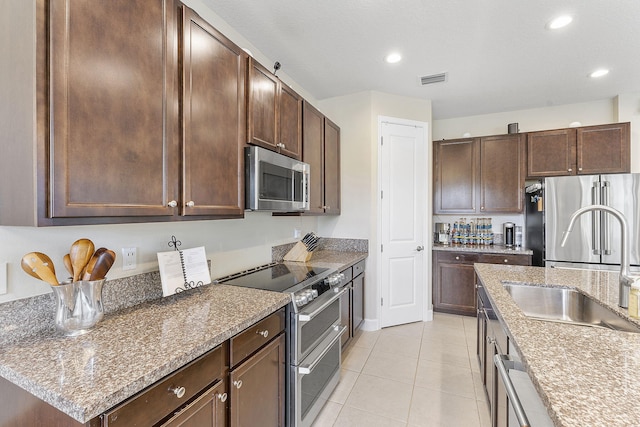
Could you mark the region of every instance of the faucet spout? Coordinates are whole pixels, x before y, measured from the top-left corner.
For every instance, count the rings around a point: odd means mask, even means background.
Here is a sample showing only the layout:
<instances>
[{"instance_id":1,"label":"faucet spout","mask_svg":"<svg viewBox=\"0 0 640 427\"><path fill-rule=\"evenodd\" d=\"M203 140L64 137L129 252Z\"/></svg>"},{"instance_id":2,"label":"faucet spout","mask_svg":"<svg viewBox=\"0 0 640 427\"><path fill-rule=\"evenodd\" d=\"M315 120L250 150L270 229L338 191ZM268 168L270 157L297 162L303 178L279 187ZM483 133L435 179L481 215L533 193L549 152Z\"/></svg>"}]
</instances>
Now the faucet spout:
<instances>
[{"instance_id":1,"label":"faucet spout","mask_svg":"<svg viewBox=\"0 0 640 427\"><path fill-rule=\"evenodd\" d=\"M587 212L596 211L603 211L608 213L615 217L620 224L621 230L621 260L619 284L619 306L623 308L628 308L629 294L629 288L636 278L630 275L629 258L629 245L628 224L626 218L620 211L605 205L590 205L576 210L572 215L568 226L562 237L561 246L565 245L578 217Z\"/></svg>"}]
</instances>

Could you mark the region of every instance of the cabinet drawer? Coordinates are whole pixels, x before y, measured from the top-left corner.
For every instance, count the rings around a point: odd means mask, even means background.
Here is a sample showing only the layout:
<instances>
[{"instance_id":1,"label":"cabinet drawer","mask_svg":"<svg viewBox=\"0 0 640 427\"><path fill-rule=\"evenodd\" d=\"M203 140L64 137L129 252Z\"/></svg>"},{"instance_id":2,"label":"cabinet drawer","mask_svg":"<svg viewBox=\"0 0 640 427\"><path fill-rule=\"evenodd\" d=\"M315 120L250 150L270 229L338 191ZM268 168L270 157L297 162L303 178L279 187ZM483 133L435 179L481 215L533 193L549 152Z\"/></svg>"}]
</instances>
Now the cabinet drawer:
<instances>
[{"instance_id":1,"label":"cabinet drawer","mask_svg":"<svg viewBox=\"0 0 640 427\"><path fill-rule=\"evenodd\" d=\"M353 266L353 277L356 277L364 272L365 266L365 260L362 260Z\"/></svg>"},{"instance_id":2,"label":"cabinet drawer","mask_svg":"<svg viewBox=\"0 0 640 427\"><path fill-rule=\"evenodd\" d=\"M230 339L231 351L231 358L230 363L232 367L236 365L270 341L283 331L285 326L285 312L283 308L272 314L248 328L246 330Z\"/></svg>"},{"instance_id":3,"label":"cabinet drawer","mask_svg":"<svg viewBox=\"0 0 640 427\"><path fill-rule=\"evenodd\" d=\"M479 262L486 263L499 264L522 265L531 265L531 256L527 255L513 255L491 254L483 254L481 257Z\"/></svg>"},{"instance_id":4,"label":"cabinet drawer","mask_svg":"<svg viewBox=\"0 0 640 427\"><path fill-rule=\"evenodd\" d=\"M153 425L172 413L183 405L198 393L217 380L222 378L225 371L225 362L226 345L223 344L161 380L125 402L104 414L104 423L106 427L115 426Z\"/></svg>"},{"instance_id":5,"label":"cabinet drawer","mask_svg":"<svg viewBox=\"0 0 640 427\"><path fill-rule=\"evenodd\" d=\"M437 258L438 262L449 262L468 263L472 263L479 262L479 254L477 253L451 252L439 251L437 253Z\"/></svg>"},{"instance_id":6,"label":"cabinet drawer","mask_svg":"<svg viewBox=\"0 0 640 427\"><path fill-rule=\"evenodd\" d=\"M344 279L343 283L347 283L350 282L355 275L353 271L352 267L350 267L340 272L345 275L345 279Z\"/></svg>"}]
</instances>

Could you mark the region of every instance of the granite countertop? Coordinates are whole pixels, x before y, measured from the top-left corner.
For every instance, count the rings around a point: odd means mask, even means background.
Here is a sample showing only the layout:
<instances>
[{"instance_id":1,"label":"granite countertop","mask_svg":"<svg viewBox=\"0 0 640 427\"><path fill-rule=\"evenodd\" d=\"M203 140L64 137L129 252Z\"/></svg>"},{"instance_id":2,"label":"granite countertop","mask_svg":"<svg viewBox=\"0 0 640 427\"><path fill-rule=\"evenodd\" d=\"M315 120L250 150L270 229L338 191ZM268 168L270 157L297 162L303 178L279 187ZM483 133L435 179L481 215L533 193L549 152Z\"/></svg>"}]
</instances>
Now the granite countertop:
<instances>
[{"instance_id":1,"label":"granite countertop","mask_svg":"<svg viewBox=\"0 0 640 427\"><path fill-rule=\"evenodd\" d=\"M109 315L87 334L72 338L53 332L37 334L0 348L0 375L80 422L84 423L190 362L288 303L291 297L285 294L224 285L209 285L188 292L144 303Z\"/></svg>"},{"instance_id":2,"label":"granite countertop","mask_svg":"<svg viewBox=\"0 0 640 427\"><path fill-rule=\"evenodd\" d=\"M34 334L0 346L0 376L17 385L78 421L84 423L180 368L288 303L291 297L286 294L220 284L214 284L165 298L155 299L105 315L104 319L87 334L71 338L47 328ZM307 264L314 266L334 268L340 272L366 258L367 252L328 250L317 250Z\"/></svg>"},{"instance_id":3,"label":"granite countertop","mask_svg":"<svg viewBox=\"0 0 640 427\"><path fill-rule=\"evenodd\" d=\"M466 245L454 244L446 245L434 243L432 249L435 251L448 251L465 252L488 253L500 254L521 255L533 255L533 251L522 247L518 248L514 247L508 247L500 245Z\"/></svg>"},{"instance_id":4,"label":"granite countertop","mask_svg":"<svg viewBox=\"0 0 640 427\"><path fill-rule=\"evenodd\" d=\"M640 425L640 388L637 383L640 370L640 334L574 325L534 320L525 316L502 285L503 280L550 286L565 286L577 288L628 320L627 310L618 307L618 274L613 272L483 264L475 264L475 269L487 292L502 324L505 328L552 420L556 426L569 427L606 425L611 426L623 426ZM640 325L640 321L629 319L633 322Z\"/></svg>"}]
</instances>

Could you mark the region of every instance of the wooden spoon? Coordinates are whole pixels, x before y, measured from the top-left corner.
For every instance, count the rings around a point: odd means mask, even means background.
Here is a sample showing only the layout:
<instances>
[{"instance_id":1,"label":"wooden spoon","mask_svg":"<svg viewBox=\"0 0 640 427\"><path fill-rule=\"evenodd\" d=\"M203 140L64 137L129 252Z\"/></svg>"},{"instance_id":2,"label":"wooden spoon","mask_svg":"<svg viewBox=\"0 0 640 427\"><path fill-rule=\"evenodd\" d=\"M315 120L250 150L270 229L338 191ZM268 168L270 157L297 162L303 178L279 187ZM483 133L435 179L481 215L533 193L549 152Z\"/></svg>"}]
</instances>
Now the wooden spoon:
<instances>
[{"instance_id":1,"label":"wooden spoon","mask_svg":"<svg viewBox=\"0 0 640 427\"><path fill-rule=\"evenodd\" d=\"M107 273L115 262L116 255L114 251L108 250L103 251L105 252L100 253L96 261L90 274L89 280L100 280L105 278ZM86 273L85 275L85 281L86 279Z\"/></svg>"},{"instance_id":2,"label":"wooden spoon","mask_svg":"<svg viewBox=\"0 0 640 427\"><path fill-rule=\"evenodd\" d=\"M37 252L32 252L22 256L21 265L24 271L31 276L44 281L53 286L60 285L55 274L55 269L53 263L49 257L45 254Z\"/></svg>"},{"instance_id":3,"label":"wooden spoon","mask_svg":"<svg viewBox=\"0 0 640 427\"><path fill-rule=\"evenodd\" d=\"M101 254L107 251L107 249L103 247L97 249L83 270L82 274L81 275L82 280L90 280L90 277L95 265L99 258Z\"/></svg>"},{"instance_id":4,"label":"wooden spoon","mask_svg":"<svg viewBox=\"0 0 640 427\"><path fill-rule=\"evenodd\" d=\"M73 275L73 267L71 261L70 255L68 254L67 254L63 257L63 261L66 269L70 274L72 278Z\"/></svg>"},{"instance_id":5,"label":"wooden spoon","mask_svg":"<svg viewBox=\"0 0 640 427\"><path fill-rule=\"evenodd\" d=\"M69 253L73 270L73 282L78 281L81 275L83 270L91 258L94 252L94 245L92 241L88 239L79 239L73 243Z\"/></svg>"}]
</instances>

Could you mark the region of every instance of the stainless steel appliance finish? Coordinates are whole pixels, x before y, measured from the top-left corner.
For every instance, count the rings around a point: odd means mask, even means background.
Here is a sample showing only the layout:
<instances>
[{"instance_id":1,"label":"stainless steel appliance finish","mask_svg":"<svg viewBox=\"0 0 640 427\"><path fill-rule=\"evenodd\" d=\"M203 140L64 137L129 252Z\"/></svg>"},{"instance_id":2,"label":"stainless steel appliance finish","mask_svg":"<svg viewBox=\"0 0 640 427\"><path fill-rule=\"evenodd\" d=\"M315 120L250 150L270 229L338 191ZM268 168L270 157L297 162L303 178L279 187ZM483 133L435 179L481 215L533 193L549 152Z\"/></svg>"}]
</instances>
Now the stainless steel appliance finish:
<instances>
[{"instance_id":1,"label":"stainless steel appliance finish","mask_svg":"<svg viewBox=\"0 0 640 427\"><path fill-rule=\"evenodd\" d=\"M636 238L640 230L640 174L619 174L615 175L595 175L568 177L547 178L544 185L545 213L545 260L547 264L561 265L566 262L574 265L581 264L586 268L600 264L619 266L621 262L621 229L607 212L596 212L582 216L574 228L572 235L565 247L561 247L562 234L568 227L571 213L585 206L596 204L607 205L619 211L627 218L631 240L629 244L629 260L632 267L640 267L640 240Z\"/></svg>"},{"instance_id":2,"label":"stainless steel appliance finish","mask_svg":"<svg viewBox=\"0 0 640 427\"><path fill-rule=\"evenodd\" d=\"M245 147L245 208L251 210L260 210L282 212L287 212L309 210L309 187L310 165L301 161L255 146Z\"/></svg>"},{"instance_id":3,"label":"stainless steel appliance finish","mask_svg":"<svg viewBox=\"0 0 640 427\"><path fill-rule=\"evenodd\" d=\"M339 381L341 362L341 337L346 329L341 323L340 299L350 288L342 286L346 276L331 269L309 267L304 264L288 263L272 264L245 274L222 279L223 283L232 285L245 286L291 294L292 301L287 308L287 359L288 363L287 382L287 425L297 427L311 425Z\"/></svg>"}]
</instances>

